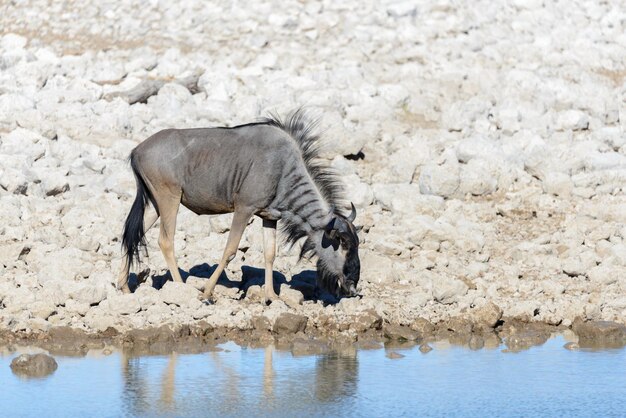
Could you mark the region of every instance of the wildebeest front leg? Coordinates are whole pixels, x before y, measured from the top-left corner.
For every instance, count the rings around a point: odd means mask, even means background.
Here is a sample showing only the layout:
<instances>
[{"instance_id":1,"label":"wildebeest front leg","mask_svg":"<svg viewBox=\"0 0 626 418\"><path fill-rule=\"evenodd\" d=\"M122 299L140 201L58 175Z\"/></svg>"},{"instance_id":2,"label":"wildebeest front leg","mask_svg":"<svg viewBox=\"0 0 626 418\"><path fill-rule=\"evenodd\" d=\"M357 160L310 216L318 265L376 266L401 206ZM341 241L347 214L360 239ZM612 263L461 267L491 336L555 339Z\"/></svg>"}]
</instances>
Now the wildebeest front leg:
<instances>
[{"instance_id":1,"label":"wildebeest front leg","mask_svg":"<svg viewBox=\"0 0 626 418\"><path fill-rule=\"evenodd\" d=\"M266 302L278 299L278 297L274 290L273 281L273 263L275 259L276 247L276 228L277 222L274 220L263 220L263 238L265 262L265 298Z\"/></svg>"},{"instance_id":2,"label":"wildebeest front leg","mask_svg":"<svg viewBox=\"0 0 626 418\"><path fill-rule=\"evenodd\" d=\"M223 270L234 257L238 248L242 235L248 221L252 215L254 211L236 209L234 213L233 219L226 246L221 260L209 279L204 291L204 298L209 299Z\"/></svg>"},{"instance_id":3,"label":"wildebeest front leg","mask_svg":"<svg viewBox=\"0 0 626 418\"><path fill-rule=\"evenodd\" d=\"M123 293L130 293L130 289L128 285L128 278L130 267L128 264L128 257L123 257L121 269L118 279L117 288L122 290ZM143 228L144 234L155 224L159 216L154 208L150 207L151 208L147 208L144 214L144 219Z\"/></svg>"}]
</instances>

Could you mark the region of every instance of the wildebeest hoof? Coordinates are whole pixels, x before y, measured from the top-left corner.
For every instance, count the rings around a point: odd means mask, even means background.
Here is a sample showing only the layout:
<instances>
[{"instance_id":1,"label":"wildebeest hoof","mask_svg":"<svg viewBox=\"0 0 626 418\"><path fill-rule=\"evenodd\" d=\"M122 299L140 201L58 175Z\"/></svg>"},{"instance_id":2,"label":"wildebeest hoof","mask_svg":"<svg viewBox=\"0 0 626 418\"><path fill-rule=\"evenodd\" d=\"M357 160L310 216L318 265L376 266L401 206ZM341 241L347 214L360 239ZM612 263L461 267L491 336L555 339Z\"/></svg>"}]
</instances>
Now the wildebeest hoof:
<instances>
[{"instance_id":1,"label":"wildebeest hoof","mask_svg":"<svg viewBox=\"0 0 626 418\"><path fill-rule=\"evenodd\" d=\"M275 301L279 299L278 295L274 292L265 292L265 304L268 305Z\"/></svg>"}]
</instances>

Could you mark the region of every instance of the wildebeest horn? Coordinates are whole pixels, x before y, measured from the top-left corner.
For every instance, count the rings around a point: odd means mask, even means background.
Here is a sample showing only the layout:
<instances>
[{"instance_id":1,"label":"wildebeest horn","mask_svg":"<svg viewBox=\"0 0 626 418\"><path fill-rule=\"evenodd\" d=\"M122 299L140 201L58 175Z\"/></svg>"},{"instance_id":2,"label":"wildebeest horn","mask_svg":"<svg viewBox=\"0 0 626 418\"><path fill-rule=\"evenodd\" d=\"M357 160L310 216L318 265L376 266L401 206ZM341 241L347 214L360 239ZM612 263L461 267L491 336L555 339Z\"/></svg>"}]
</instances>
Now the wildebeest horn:
<instances>
[{"instance_id":1,"label":"wildebeest horn","mask_svg":"<svg viewBox=\"0 0 626 418\"><path fill-rule=\"evenodd\" d=\"M355 220L356 216L356 210L354 205L351 201L351 212L347 219L349 222L353 222Z\"/></svg>"}]
</instances>

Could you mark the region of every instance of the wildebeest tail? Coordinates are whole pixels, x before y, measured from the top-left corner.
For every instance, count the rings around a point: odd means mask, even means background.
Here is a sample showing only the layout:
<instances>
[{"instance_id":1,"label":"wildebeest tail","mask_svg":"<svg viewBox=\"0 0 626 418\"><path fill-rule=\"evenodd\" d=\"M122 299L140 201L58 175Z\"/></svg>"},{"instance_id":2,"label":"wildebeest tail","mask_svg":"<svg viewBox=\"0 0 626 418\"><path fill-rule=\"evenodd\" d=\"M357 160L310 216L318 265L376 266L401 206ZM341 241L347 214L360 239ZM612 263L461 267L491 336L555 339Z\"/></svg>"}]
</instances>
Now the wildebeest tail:
<instances>
[{"instance_id":1,"label":"wildebeest tail","mask_svg":"<svg viewBox=\"0 0 626 418\"><path fill-rule=\"evenodd\" d=\"M136 180L137 192L135 199L125 222L122 239L122 248L127 259L127 265L129 269L135 262L140 262L140 248L146 246L144 226L144 215L147 203L150 201L158 212L158 210L153 198L136 164L134 153L131 153L130 160L131 167Z\"/></svg>"}]
</instances>

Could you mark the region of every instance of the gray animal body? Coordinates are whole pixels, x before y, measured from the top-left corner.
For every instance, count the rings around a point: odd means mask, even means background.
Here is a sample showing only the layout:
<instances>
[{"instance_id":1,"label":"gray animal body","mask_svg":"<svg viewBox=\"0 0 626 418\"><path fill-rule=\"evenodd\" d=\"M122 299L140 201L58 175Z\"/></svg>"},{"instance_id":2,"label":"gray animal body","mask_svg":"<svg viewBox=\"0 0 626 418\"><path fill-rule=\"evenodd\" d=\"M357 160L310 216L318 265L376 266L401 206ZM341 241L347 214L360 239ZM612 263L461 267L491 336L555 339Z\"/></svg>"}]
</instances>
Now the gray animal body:
<instances>
[{"instance_id":1,"label":"gray animal body","mask_svg":"<svg viewBox=\"0 0 626 418\"><path fill-rule=\"evenodd\" d=\"M258 122L230 128L170 129L158 132L137 146L131 153L130 160L137 183L137 195L125 224L122 244L126 255L117 285L125 292L129 292L127 279L130 267L139 257L139 248L145 241L145 231L161 218L159 244L174 281L182 281L175 258L173 245L177 214L180 203L198 215L235 213L223 255L205 287L204 297L210 297L220 274L235 254L243 232L251 216L256 215L263 219L263 235L265 259L265 296L268 301L277 298L273 286L272 271L275 254L277 221L281 222L287 235L286 241L293 244L301 238L306 238L300 256L318 256L318 284L338 296L354 296L359 277L358 238L352 222L356 214L353 206L349 217L336 211L341 194L341 187L335 175L316 160L318 139L312 132L313 126L306 121L301 111L295 111L283 122L275 117ZM156 212L144 217L149 202Z\"/></svg>"}]
</instances>

